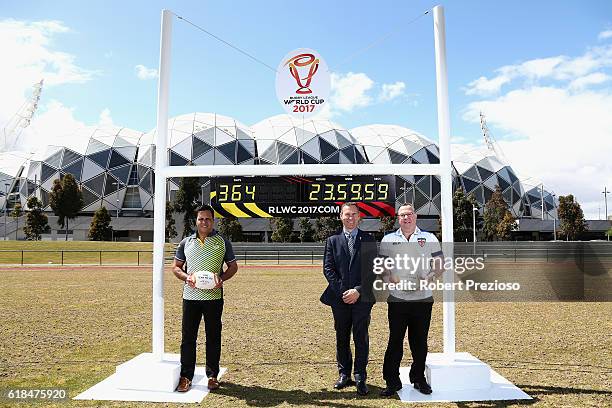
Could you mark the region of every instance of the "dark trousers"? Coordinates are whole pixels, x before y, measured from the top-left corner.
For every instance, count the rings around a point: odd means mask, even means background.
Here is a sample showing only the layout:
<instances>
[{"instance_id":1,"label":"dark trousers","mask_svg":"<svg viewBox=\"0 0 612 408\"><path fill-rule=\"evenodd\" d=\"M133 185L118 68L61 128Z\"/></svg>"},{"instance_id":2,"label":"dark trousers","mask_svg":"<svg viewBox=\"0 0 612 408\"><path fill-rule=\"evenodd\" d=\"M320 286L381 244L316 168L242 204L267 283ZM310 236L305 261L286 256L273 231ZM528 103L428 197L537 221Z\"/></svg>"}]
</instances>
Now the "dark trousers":
<instances>
[{"instance_id":1,"label":"dark trousers","mask_svg":"<svg viewBox=\"0 0 612 408\"><path fill-rule=\"evenodd\" d=\"M366 379L366 369L368 361L369 349L369 338L368 331L370 320L372 304L366 303L358 303L353 305L336 305L332 306L336 336L336 356L339 373L344 374L350 377L353 370L353 362L350 345L351 330L353 334L353 339L355 346L355 354L354 371L356 380Z\"/></svg>"},{"instance_id":2,"label":"dark trousers","mask_svg":"<svg viewBox=\"0 0 612 408\"><path fill-rule=\"evenodd\" d=\"M182 332L181 353L181 376L186 377L191 380L193 379L196 362L196 344L198 332L202 316L204 316L205 331L206 337L206 373L208 377L217 377L219 372L219 365L221 350L221 338L222 324L221 319L223 308L223 299L215 300L183 300Z\"/></svg>"},{"instance_id":3,"label":"dark trousers","mask_svg":"<svg viewBox=\"0 0 612 408\"><path fill-rule=\"evenodd\" d=\"M384 359L383 370L383 377L388 386L401 386L400 374L399 370L403 355L403 346L406 330L408 330L408 339L413 361L409 375L411 383L425 380L425 365L428 348L427 341L433 303L433 298L429 298L422 301L413 301L409 302L400 300L388 302L389 339Z\"/></svg>"}]
</instances>

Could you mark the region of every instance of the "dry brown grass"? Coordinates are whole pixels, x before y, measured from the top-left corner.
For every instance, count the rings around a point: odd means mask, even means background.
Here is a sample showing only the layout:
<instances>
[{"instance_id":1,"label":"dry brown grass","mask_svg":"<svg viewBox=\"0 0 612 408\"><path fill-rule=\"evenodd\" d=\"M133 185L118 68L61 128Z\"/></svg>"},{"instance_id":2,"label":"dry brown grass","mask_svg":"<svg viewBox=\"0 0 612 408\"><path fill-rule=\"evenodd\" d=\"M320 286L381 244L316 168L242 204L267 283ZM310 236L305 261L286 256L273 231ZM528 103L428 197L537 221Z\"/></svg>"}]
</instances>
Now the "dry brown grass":
<instances>
[{"instance_id":1,"label":"dry brown grass","mask_svg":"<svg viewBox=\"0 0 612 408\"><path fill-rule=\"evenodd\" d=\"M227 283L224 317L222 365L229 368L220 389L205 398L204 405L223 407L317 406L321 407L406 406L396 399L379 399L378 394L383 384L381 369L387 337L386 304L375 305L370 330L371 351L369 369L370 396L358 399L353 389L334 391L331 386L335 378L333 323L330 310L319 303L318 298L326 284L319 267L251 267L242 267L237 276ZM15 269L0 266L0 279L2 324L0 330L0 388L19 387L64 387L72 397L112 374L116 365L151 349L151 274L149 268L48 268ZM535 398L532 402L440 404L434 406L510 406L523 404L546 407L606 406L612 388L610 354L612 346L610 318L612 307L611 303L457 303L457 350L471 352ZM166 311L165 327L166 351L178 353L180 338L180 282L168 271L166 275ZM430 351L442 352L442 307L440 302L435 304L430 339ZM148 406L141 403L70 401L55 404L59 406ZM203 357L202 337L198 354L200 363ZM408 351L404 362L408 365L410 356Z\"/></svg>"}]
</instances>

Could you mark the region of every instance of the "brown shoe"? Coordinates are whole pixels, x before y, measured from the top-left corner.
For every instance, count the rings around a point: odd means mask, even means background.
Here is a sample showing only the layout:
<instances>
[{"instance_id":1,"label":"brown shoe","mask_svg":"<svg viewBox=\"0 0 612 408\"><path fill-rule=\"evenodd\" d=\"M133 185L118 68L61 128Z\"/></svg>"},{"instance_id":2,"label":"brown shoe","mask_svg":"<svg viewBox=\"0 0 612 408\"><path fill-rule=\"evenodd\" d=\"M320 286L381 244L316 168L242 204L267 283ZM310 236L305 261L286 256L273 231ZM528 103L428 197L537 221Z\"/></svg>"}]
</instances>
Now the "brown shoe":
<instances>
[{"instance_id":1,"label":"brown shoe","mask_svg":"<svg viewBox=\"0 0 612 408\"><path fill-rule=\"evenodd\" d=\"M185 377L180 377L179 383L176 389L177 392L188 392L191 387L192 381Z\"/></svg>"},{"instance_id":2,"label":"brown shoe","mask_svg":"<svg viewBox=\"0 0 612 408\"><path fill-rule=\"evenodd\" d=\"M220 386L220 384L217 378L215 377L210 377L208 380L208 388L210 391L218 389Z\"/></svg>"}]
</instances>

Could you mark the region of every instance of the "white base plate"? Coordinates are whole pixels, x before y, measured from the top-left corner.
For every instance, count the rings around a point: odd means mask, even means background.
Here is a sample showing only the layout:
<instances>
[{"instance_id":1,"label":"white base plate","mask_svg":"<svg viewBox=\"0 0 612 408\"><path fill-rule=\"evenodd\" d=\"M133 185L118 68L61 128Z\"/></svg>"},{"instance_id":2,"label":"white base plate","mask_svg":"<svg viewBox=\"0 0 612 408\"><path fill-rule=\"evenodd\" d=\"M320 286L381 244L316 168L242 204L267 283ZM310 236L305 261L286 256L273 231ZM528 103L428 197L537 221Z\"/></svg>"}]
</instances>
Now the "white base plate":
<instances>
[{"instance_id":1,"label":"white base plate","mask_svg":"<svg viewBox=\"0 0 612 408\"><path fill-rule=\"evenodd\" d=\"M205 371L205 367L196 367L191 389L185 393L174 392L154 391L128 390L117 388L122 385L118 383L116 373L73 398L79 400L130 401L157 402L200 403L209 392L207 385L207 377ZM180 360L179 354L165 354L164 359ZM219 379L226 373L227 368L221 368L219 374Z\"/></svg>"},{"instance_id":2,"label":"white base plate","mask_svg":"<svg viewBox=\"0 0 612 408\"><path fill-rule=\"evenodd\" d=\"M402 402L449 402L472 401L513 400L528 400L532 399L531 397L492 369L490 369L490 387L485 389L475 389L437 390L432 386L433 392L429 395L425 395L421 393L413 387L409 380L409 367L402 367L400 370L400 376L403 386L402 390L397 392ZM436 360L440 360L436 353L429 353L428 360L430 355ZM473 358L469 353L456 353L459 355L468 355Z\"/></svg>"}]
</instances>

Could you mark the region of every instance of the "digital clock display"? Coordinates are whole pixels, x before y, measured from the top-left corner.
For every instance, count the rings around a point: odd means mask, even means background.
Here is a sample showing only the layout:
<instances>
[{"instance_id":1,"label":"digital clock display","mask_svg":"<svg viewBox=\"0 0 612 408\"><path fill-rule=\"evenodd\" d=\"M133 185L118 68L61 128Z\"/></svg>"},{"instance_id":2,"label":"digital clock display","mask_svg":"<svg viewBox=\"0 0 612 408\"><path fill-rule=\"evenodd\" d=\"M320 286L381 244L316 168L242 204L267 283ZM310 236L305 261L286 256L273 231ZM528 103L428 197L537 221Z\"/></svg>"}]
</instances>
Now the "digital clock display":
<instances>
[{"instance_id":1,"label":"digital clock display","mask_svg":"<svg viewBox=\"0 0 612 408\"><path fill-rule=\"evenodd\" d=\"M340 205L344 202L359 202L365 215L378 216L394 212L395 190L395 178L391 176L338 176L316 177L285 176L281 177L225 177L213 179L211 190L211 204L217 210L243 208L242 212L253 216L250 210L261 209L260 217L264 213L273 213L269 216L277 216L278 212L293 216L310 213L316 215L338 211ZM313 212L304 208L318 208ZM283 211L288 206L294 210Z\"/></svg>"}]
</instances>

